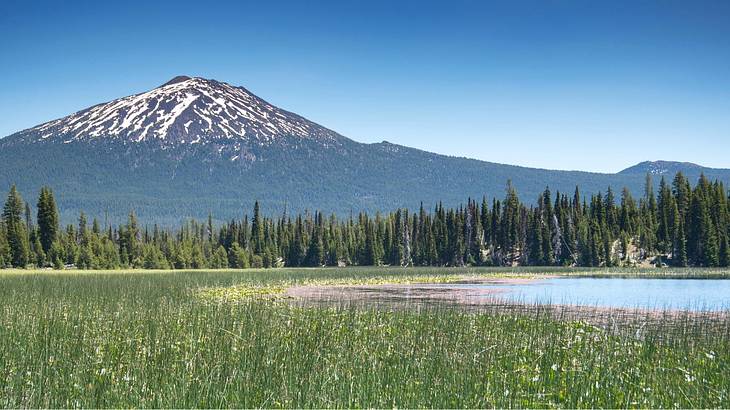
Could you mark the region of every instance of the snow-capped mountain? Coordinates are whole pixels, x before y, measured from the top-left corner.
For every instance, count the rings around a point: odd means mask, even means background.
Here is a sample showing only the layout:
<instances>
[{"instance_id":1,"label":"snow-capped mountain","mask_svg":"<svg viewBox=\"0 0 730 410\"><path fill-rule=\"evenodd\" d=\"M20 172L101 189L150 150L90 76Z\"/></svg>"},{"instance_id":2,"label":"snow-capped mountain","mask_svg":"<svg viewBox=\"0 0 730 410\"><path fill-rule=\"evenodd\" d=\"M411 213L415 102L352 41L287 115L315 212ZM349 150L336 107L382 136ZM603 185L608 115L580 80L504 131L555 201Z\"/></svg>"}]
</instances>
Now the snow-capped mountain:
<instances>
[{"instance_id":1,"label":"snow-capped mountain","mask_svg":"<svg viewBox=\"0 0 730 410\"><path fill-rule=\"evenodd\" d=\"M283 137L313 140L322 143L336 143L344 138L336 133L295 114L275 107L242 87L236 87L223 82L196 77L178 76L161 86L149 91L96 105L63 118L48 122L16 134L16 138L26 141L50 141L68 143L79 141L113 140L126 143L155 142L164 148L184 144L207 144L212 143L235 147L241 143L267 145Z\"/></svg>"},{"instance_id":2,"label":"snow-capped mountain","mask_svg":"<svg viewBox=\"0 0 730 410\"><path fill-rule=\"evenodd\" d=\"M646 173L668 175L680 169L693 181L701 174L730 183L730 170L705 168L690 164L658 162L644 163L615 174L536 169L441 155L384 142L373 144L358 143L298 115L273 106L245 89L219 81L179 76L155 89L97 105L0 139L0 194L15 184L31 204L42 185L54 188L64 223L76 221L79 212L121 223L133 209L142 222L176 226L184 217L206 218L210 212L219 220L239 217L258 200L265 212L320 210L346 215L405 207L415 209L422 201L427 207L441 201L446 206L456 206L469 198L503 198L505 182L510 179L522 199L529 202L548 186L554 191L573 192L577 184L585 194L625 187L640 196Z\"/></svg>"}]
</instances>

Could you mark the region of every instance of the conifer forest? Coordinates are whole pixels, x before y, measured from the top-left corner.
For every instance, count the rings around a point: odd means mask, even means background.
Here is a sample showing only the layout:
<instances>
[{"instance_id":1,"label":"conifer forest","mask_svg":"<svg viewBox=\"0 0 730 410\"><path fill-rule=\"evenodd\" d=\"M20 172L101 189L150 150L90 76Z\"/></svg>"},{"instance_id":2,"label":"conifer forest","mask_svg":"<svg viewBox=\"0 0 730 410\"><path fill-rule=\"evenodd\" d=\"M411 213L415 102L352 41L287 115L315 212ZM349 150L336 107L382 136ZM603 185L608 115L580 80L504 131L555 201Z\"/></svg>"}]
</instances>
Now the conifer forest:
<instances>
[{"instance_id":1,"label":"conifer forest","mask_svg":"<svg viewBox=\"0 0 730 410\"><path fill-rule=\"evenodd\" d=\"M257 202L251 215L216 226L211 215L207 221L190 220L175 229L141 225L131 211L127 223L117 226L105 225L97 219L90 220L81 212L76 224L61 227L53 191L48 187L41 188L34 212L13 185L6 199L0 224L0 267L104 269L133 268L156 269L189 269L348 266L572 266L594 267L627 266L727 267L730 263L730 220L728 192L721 182L710 180L703 175L696 181L690 181L680 172L670 182L662 178L656 193L648 173L644 196L635 199L627 188L618 193L609 187L606 191L588 196L577 187L573 193L553 192L548 188L534 200L523 201L508 181L504 198L467 199L462 206L447 209L438 204L434 209L398 209L389 213L370 215L362 213L344 218L318 211L299 214L263 215Z\"/></svg>"}]
</instances>

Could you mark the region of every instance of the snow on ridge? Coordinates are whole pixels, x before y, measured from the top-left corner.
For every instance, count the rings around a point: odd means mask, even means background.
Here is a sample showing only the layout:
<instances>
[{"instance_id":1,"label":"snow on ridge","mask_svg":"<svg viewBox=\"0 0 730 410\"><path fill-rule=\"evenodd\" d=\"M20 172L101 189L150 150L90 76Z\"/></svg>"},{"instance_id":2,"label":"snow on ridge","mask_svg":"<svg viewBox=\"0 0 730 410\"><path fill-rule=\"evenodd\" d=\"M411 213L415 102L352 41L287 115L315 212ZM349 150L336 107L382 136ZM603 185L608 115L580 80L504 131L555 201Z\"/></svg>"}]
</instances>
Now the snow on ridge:
<instances>
[{"instance_id":1,"label":"snow on ridge","mask_svg":"<svg viewBox=\"0 0 730 410\"><path fill-rule=\"evenodd\" d=\"M138 142L153 140L163 141L167 144L180 143L192 144L222 139L231 140L255 140L262 143L268 143L279 137L287 136L328 141L336 140L340 135L298 116L279 109L240 87L235 87L225 83L194 77L183 80L172 81L150 91L117 99L107 103L96 105L63 118L45 123L26 131L37 135L41 139L63 138L63 142L109 138Z\"/></svg>"}]
</instances>

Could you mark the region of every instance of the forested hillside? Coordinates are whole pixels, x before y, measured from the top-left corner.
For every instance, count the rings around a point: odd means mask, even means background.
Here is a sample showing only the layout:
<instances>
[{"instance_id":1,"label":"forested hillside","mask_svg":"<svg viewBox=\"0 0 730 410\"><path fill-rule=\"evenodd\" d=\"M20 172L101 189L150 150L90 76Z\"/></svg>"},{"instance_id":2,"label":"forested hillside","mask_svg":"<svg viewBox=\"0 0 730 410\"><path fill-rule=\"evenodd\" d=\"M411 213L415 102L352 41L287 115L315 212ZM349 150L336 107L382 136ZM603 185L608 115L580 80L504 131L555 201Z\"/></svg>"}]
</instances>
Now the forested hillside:
<instances>
[{"instance_id":1,"label":"forested hillside","mask_svg":"<svg viewBox=\"0 0 730 410\"><path fill-rule=\"evenodd\" d=\"M553 192L546 187L535 202L521 202L511 181L507 183L505 197L469 199L461 206L448 208L440 204L428 211L422 206L416 213L402 208L386 214L359 213L343 219L318 212L265 216L256 202L252 215L217 226L210 215L206 222L192 220L175 229L140 223L133 212L124 225L112 226L80 214L77 223L62 228L53 192L48 188L41 189L34 214L14 186L9 192L0 223L0 267L75 267L83 269L146 268L228 268L299 266L389 265L446 266L485 265L592 266L633 266L641 264L684 266L729 266L728 241L730 234L729 197L723 183L701 175L693 187L683 173L677 173L671 182L661 178L658 193L654 192L651 175L647 174L644 193L637 201L628 188L618 193L609 188L606 192L584 197L577 186L572 192Z\"/></svg>"},{"instance_id":2,"label":"forested hillside","mask_svg":"<svg viewBox=\"0 0 730 410\"><path fill-rule=\"evenodd\" d=\"M502 197L507 178L523 197L531 201L547 186L562 192L572 191L577 184L588 195L626 186L634 196L641 195L645 172L670 177L678 170L694 181L703 172L707 177L730 183L730 170L705 168L692 164L670 163L645 163L615 174L538 169L446 156L389 143L362 144L297 115L273 106L242 87L200 78L178 77L155 89L94 106L0 139L0 190L8 190L13 184L25 197L37 197L39 186L52 186L60 207L60 221L72 223L80 212L114 224L122 223L133 210L141 222L174 228L188 218L203 219L210 213L219 222L242 217L242 209L251 209L257 200L264 214L321 209L345 218L352 212L385 212L400 207L416 212L421 202L430 210L440 201L445 207L456 207L467 197ZM516 141L515 149L530 150ZM496 150L491 157L498 161L500 153Z\"/></svg>"}]
</instances>

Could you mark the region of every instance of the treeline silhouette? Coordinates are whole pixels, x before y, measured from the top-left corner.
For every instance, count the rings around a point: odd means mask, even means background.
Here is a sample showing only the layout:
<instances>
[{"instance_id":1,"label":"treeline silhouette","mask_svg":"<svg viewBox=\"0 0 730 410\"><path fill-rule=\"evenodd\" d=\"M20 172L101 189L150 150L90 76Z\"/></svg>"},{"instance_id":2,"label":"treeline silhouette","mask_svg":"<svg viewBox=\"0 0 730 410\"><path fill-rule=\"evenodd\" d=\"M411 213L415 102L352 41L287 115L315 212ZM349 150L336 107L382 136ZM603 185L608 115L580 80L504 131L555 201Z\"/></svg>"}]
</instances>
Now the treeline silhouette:
<instances>
[{"instance_id":1,"label":"treeline silhouette","mask_svg":"<svg viewBox=\"0 0 730 410\"><path fill-rule=\"evenodd\" d=\"M369 215L362 213L343 219L317 212L269 217L262 215L257 201L252 216L215 226L210 215L207 221L190 221L175 229L164 229L155 225L142 227L131 212L127 223L119 226L101 226L96 218L90 223L82 212L77 223L61 228L55 200L50 188L41 188L35 216L13 185L7 197L0 222L0 267L41 267L93 269L137 268L160 269L246 268L253 267L377 265L420 266L505 266L524 265L547 266L634 266L647 264L681 266L729 266L728 241L730 231L729 198L723 184L701 176L694 186L679 172L670 183L662 179L656 194L649 174L644 195L636 201L625 187L618 196L612 189L583 198L578 187L571 193L551 193L548 187L531 206L521 202L511 183L507 182L505 198L468 199L465 205L447 209L438 204L432 211L421 208L415 213L402 208L386 214Z\"/></svg>"}]
</instances>

